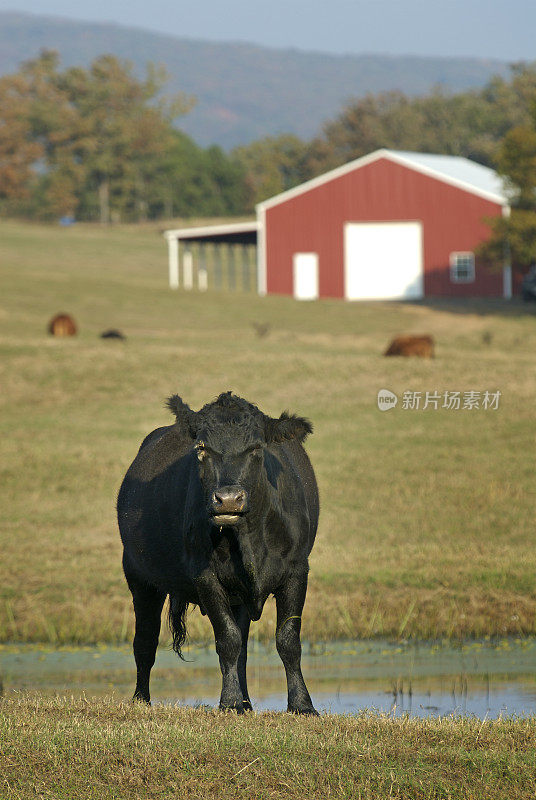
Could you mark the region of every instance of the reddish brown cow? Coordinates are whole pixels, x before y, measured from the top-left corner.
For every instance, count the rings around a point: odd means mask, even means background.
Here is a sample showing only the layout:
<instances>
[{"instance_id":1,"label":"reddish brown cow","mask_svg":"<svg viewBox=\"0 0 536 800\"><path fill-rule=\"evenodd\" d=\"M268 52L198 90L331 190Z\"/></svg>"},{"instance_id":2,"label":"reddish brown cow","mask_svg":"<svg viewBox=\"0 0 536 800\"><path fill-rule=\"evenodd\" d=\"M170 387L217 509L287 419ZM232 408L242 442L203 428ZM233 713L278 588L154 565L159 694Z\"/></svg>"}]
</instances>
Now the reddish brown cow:
<instances>
[{"instance_id":1,"label":"reddish brown cow","mask_svg":"<svg viewBox=\"0 0 536 800\"><path fill-rule=\"evenodd\" d=\"M434 358L434 340L432 336L428 335L422 335L420 336L402 336L394 338L383 355L388 356L417 356L425 358Z\"/></svg>"},{"instance_id":2,"label":"reddish brown cow","mask_svg":"<svg viewBox=\"0 0 536 800\"><path fill-rule=\"evenodd\" d=\"M48 333L54 336L74 336L77 332L77 328L76 324L71 316L67 314L61 313L53 317L50 321L48 327Z\"/></svg>"}]
</instances>

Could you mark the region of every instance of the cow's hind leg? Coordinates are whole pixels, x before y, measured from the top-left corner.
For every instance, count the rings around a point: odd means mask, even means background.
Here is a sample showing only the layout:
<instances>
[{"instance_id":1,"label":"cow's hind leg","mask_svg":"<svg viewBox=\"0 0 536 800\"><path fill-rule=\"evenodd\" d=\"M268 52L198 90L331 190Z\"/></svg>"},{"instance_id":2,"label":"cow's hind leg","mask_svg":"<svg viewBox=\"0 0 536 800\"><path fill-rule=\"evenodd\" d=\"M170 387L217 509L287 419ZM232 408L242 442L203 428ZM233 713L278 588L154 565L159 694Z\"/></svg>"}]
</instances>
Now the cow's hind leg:
<instances>
[{"instance_id":1,"label":"cow's hind leg","mask_svg":"<svg viewBox=\"0 0 536 800\"><path fill-rule=\"evenodd\" d=\"M304 681L301 670L301 646L300 637L302 612L305 600L307 585L307 572L294 574L287 583L276 594L277 619L276 642L277 649L286 671L288 691L288 711L301 714L317 714Z\"/></svg>"},{"instance_id":2,"label":"cow's hind leg","mask_svg":"<svg viewBox=\"0 0 536 800\"><path fill-rule=\"evenodd\" d=\"M247 648L250 624L250 616L244 605L240 606L232 607L233 616L240 630L242 638L241 648L238 660L238 676L243 698L242 704L245 711L252 710L252 706L249 696L247 685L246 669L247 657Z\"/></svg>"},{"instance_id":3,"label":"cow's hind leg","mask_svg":"<svg viewBox=\"0 0 536 800\"><path fill-rule=\"evenodd\" d=\"M134 654L137 670L137 680L133 699L150 703L149 683L151 670L154 665L161 624L161 614L166 595L149 585L141 581L125 567L125 574L132 594L135 614L135 633L133 645Z\"/></svg>"}]
</instances>

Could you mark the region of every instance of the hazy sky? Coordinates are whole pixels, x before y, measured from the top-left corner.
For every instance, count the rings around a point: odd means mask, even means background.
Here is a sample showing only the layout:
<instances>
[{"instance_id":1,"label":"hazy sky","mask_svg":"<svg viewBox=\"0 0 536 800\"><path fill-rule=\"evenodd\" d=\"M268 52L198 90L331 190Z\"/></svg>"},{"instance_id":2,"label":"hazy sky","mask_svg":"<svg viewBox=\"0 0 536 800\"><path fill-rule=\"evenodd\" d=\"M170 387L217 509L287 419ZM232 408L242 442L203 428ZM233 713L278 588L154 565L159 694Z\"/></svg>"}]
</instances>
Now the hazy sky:
<instances>
[{"instance_id":1,"label":"hazy sky","mask_svg":"<svg viewBox=\"0 0 536 800\"><path fill-rule=\"evenodd\" d=\"M279 47L291 47L335 53L374 53L488 57L506 60L536 60L536 0L381 0L272 0L265 2L250 0L149 0L96 0L80 5L69 0L0 0L0 10L10 10L96 21L104 21L145 28L174 35L213 40L238 40Z\"/></svg>"}]
</instances>

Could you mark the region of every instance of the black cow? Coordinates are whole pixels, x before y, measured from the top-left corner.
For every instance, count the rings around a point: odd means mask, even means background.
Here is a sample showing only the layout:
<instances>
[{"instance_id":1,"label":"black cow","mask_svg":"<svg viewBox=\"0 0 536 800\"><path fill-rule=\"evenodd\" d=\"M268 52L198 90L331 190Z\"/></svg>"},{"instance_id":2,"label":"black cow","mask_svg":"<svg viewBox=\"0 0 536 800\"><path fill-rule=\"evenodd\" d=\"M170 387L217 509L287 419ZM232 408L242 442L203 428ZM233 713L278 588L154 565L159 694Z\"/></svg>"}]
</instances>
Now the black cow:
<instances>
[{"instance_id":1,"label":"black cow","mask_svg":"<svg viewBox=\"0 0 536 800\"><path fill-rule=\"evenodd\" d=\"M277 611L276 645L287 674L289 712L316 714L301 672L301 616L306 594L309 556L315 537L319 511L317 486L313 470L302 443L313 428L308 420L284 412L278 419L268 417L254 405L228 391L195 413L175 394L166 402L177 418L173 425L156 429L146 437L125 477L118 496L118 520L124 548L123 567L133 599L136 620L134 651L137 669L137 682L134 698L150 702L149 681L159 637L161 612L167 594L170 601L169 617L175 651L180 655L186 636L185 616L188 604L197 604L213 626L222 675L221 709L251 710L246 680L247 639L251 620L259 620L267 596L275 594Z\"/></svg>"}]
</instances>

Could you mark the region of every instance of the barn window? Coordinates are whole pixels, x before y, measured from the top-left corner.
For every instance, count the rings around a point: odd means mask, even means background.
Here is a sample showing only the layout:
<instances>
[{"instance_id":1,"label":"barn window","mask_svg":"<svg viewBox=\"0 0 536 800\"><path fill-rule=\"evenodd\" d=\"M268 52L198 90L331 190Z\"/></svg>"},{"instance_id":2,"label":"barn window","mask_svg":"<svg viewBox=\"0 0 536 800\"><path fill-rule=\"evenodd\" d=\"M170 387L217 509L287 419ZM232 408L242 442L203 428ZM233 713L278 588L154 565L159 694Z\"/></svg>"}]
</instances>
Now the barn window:
<instances>
[{"instance_id":1,"label":"barn window","mask_svg":"<svg viewBox=\"0 0 536 800\"><path fill-rule=\"evenodd\" d=\"M470 252L453 252L450 256L450 276L451 282L458 283L468 283L475 281L475 260L474 253Z\"/></svg>"}]
</instances>

